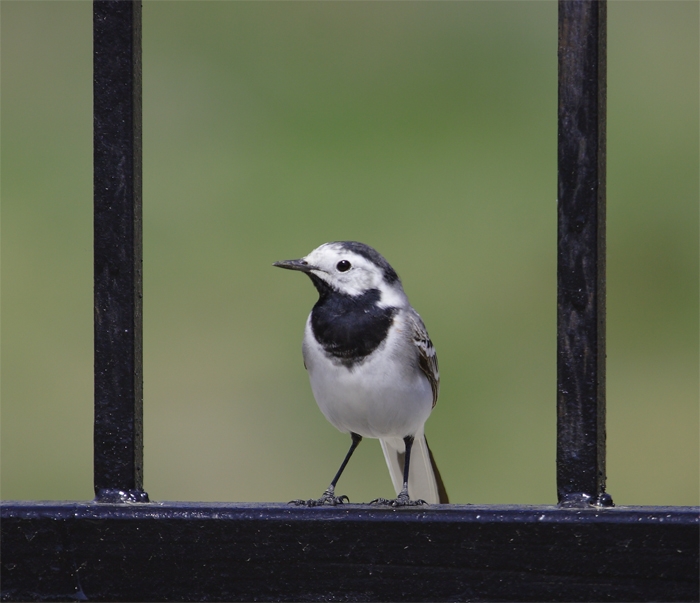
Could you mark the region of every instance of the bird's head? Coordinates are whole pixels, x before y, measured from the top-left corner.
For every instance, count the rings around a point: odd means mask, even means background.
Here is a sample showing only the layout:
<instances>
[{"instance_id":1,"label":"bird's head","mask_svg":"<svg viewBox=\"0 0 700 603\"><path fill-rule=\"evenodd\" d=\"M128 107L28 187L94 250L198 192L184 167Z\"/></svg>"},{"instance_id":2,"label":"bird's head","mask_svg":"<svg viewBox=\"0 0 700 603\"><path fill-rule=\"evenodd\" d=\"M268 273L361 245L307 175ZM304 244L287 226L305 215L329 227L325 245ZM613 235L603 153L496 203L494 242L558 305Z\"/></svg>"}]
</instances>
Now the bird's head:
<instances>
[{"instance_id":1,"label":"bird's head","mask_svg":"<svg viewBox=\"0 0 700 603\"><path fill-rule=\"evenodd\" d=\"M301 259L276 262L272 265L282 268L300 271L308 274L321 296L335 292L355 297L363 294L370 290L378 290L380 294L379 305L401 307L405 302L405 295L398 275L384 257L371 247L362 243L350 241L324 243Z\"/></svg>"}]
</instances>

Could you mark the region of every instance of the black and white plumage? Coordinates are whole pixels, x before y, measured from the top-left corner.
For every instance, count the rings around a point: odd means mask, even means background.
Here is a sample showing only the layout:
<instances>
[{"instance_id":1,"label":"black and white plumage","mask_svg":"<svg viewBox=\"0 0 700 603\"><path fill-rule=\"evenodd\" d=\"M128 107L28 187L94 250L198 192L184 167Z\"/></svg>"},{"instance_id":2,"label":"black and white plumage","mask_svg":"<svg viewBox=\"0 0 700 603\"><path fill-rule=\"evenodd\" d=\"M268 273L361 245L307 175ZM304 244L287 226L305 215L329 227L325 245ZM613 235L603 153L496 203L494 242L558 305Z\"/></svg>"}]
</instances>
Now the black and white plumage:
<instances>
[{"instance_id":1,"label":"black and white plumage","mask_svg":"<svg viewBox=\"0 0 700 603\"><path fill-rule=\"evenodd\" d=\"M321 498L295 502L311 506L342 503L348 497L335 495L335 486L350 457L363 437L379 438L397 495L393 500L378 499L374 502L396 506L448 502L446 492L424 435L424 425L437 401L439 390L439 373L436 353L422 320L410 304L397 274L388 262L373 248L358 242L342 241L323 244L301 259L276 262L274 266L307 273L320 295L307 320L302 349L314 396L323 414L339 431L352 434L352 445L339 471Z\"/></svg>"}]
</instances>

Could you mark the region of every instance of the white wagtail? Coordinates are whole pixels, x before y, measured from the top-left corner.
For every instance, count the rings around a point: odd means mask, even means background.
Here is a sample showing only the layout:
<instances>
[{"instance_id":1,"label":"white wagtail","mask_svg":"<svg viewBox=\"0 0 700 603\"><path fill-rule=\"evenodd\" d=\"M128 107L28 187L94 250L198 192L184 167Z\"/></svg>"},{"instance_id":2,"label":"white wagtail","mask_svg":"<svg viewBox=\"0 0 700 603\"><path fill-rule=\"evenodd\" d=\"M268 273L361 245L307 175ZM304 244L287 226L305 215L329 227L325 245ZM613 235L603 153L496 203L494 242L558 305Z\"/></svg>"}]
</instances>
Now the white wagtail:
<instances>
[{"instance_id":1,"label":"white wagtail","mask_svg":"<svg viewBox=\"0 0 700 603\"><path fill-rule=\"evenodd\" d=\"M422 319L410 304L395 269L374 249L359 242L344 241L325 243L301 259L275 262L273 266L307 273L320 295L307 320L302 349L314 396L325 417L340 431L351 435L352 444L341 466L330 485L319 499L291 501L309 506L334 505L348 501L348 496L335 496L335 487L351 456L363 437L379 438L397 495L393 500L379 498L371 502L395 507L448 502L447 494L424 435L424 425L437 401L439 388L438 358Z\"/></svg>"}]
</instances>

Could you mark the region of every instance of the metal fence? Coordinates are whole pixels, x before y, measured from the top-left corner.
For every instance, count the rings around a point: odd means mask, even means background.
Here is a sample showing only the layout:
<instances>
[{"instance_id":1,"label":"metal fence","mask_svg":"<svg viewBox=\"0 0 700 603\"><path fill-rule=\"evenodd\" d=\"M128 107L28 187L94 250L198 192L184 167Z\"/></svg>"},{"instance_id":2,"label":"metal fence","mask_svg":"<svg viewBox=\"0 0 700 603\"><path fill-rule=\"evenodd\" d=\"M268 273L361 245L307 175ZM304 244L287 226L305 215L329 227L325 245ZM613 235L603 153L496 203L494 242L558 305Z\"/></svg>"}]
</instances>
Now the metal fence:
<instances>
[{"instance_id":1,"label":"metal fence","mask_svg":"<svg viewBox=\"0 0 700 603\"><path fill-rule=\"evenodd\" d=\"M616 507L605 488L605 203L606 7L605 0L559 0L557 489L558 506L500 506L440 505L416 509L383 509L358 505L308 509L279 504L153 503L143 489L141 153L141 4L130 0L94 0L94 304L95 350L94 502L8 502L2 504L2 600L96 600L129 601L202 600L230 601L275 600L440 601L694 601L699 599L699 510L695 507Z\"/></svg>"}]
</instances>

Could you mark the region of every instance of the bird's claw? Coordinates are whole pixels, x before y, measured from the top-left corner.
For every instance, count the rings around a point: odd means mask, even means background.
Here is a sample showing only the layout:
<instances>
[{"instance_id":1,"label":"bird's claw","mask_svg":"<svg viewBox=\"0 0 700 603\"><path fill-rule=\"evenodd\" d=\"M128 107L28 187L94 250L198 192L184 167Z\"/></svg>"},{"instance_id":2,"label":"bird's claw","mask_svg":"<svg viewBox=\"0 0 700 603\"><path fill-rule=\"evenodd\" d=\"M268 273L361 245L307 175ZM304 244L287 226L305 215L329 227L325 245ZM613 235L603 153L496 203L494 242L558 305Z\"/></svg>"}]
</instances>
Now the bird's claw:
<instances>
[{"instance_id":1,"label":"bird's claw","mask_svg":"<svg viewBox=\"0 0 700 603\"><path fill-rule=\"evenodd\" d=\"M304 499L298 499L290 501L289 504L293 504L299 506L303 506L312 507L328 505L333 506L349 503L349 499L347 495L335 496L333 491L327 489L320 498L316 499L302 500Z\"/></svg>"},{"instance_id":2,"label":"bird's claw","mask_svg":"<svg viewBox=\"0 0 700 603\"><path fill-rule=\"evenodd\" d=\"M411 500L406 492L401 492L396 499L392 499L378 498L373 500L368 504L373 505L382 505L394 507L394 508L410 506L420 506L428 504L424 499Z\"/></svg>"}]
</instances>

